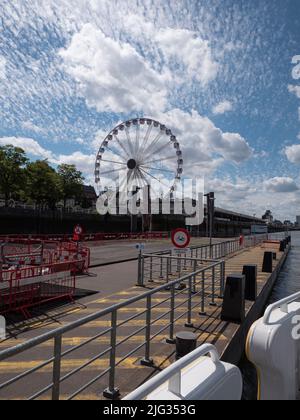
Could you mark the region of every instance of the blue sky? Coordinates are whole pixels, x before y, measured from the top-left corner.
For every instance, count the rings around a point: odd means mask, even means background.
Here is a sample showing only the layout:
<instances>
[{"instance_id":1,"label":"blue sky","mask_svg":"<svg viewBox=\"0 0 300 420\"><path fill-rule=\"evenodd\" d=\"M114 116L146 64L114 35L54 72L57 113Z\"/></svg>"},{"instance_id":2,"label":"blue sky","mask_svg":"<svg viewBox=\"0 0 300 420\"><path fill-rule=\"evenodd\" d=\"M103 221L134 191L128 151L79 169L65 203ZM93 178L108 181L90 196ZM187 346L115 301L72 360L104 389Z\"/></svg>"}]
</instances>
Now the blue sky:
<instances>
[{"instance_id":1,"label":"blue sky","mask_svg":"<svg viewBox=\"0 0 300 420\"><path fill-rule=\"evenodd\" d=\"M92 182L95 154L106 134L121 120L144 115L158 119L169 126L177 136L183 150L186 176L205 176L206 188L216 190L218 205L248 213L261 215L265 209L271 208L276 217L294 219L300 212L299 188L300 184L300 73L296 67L300 53L300 1L296 0L160 0L78 0L10 1L0 0L0 144L12 143L23 147L33 159L46 158L54 165L62 162L75 163L84 173L88 182Z\"/></svg>"}]
</instances>

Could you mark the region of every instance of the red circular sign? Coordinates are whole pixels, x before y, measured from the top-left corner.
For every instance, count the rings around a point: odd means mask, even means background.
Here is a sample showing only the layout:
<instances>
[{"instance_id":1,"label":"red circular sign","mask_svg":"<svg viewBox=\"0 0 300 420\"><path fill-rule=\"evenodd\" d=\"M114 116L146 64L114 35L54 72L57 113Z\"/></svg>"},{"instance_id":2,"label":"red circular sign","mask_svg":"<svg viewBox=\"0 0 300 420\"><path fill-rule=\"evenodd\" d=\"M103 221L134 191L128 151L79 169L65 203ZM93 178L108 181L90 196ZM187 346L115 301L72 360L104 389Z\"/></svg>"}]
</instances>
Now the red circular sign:
<instances>
[{"instance_id":1,"label":"red circular sign","mask_svg":"<svg viewBox=\"0 0 300 420\"><path fill-rule=\"evenodd\" d=\"M174 230L171 237L173 245L177 248L181 248L182 249L188 247L188 246L190 243L191 238L189 233L186 229L180 228L175 230Z\"/></svg>"},{"instance_id":2,"label":"red circular sign","mask_svg":"<svg viewBox=\"0 0 300 420\"><path fill-rule=\"evenodd\" d=\"M81 235L83 232L83 228L79 225L77 225L74 229L74 234L77 235Z\"/></svg>"}]
</instances>

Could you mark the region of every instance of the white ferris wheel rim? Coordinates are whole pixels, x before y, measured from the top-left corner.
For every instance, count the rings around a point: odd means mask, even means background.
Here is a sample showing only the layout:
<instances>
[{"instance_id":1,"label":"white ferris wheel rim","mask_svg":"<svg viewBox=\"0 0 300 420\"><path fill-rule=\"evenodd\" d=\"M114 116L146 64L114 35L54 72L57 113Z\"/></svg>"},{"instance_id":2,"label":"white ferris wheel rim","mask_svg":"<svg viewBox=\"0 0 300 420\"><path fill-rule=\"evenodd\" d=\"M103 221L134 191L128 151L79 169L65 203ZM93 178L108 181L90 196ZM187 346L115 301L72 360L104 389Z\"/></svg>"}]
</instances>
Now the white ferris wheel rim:
<instances>
[{"instance_id":1,"label":"white ferris wheel rim","mask_svg":"<svg viewBox=\"0 0 300 420\"><path fill-rule=\"evenodd\" d=\"M168 127L158 121L150 118L135 118L121 123L111 130L102 143L97 153L95 165L95 182L99 190L101 181L104 177L112 178L117 175L117 179L124 178L119 185L120 190L122 182L129 181L138 187L142 188L151 184L154 180L163 187L168 189L168 193L176 191L176 185L181 179L183 172L183 159L180 145L176 137ZM171 177L169 185L162 181L160 177L166 177L166 173ZM165 166L170 162L174 165L174 169L172 170ZM163 154L171 148L174 150L172 154L168 152L167 156ZM123 134L124 140L119 139L119 133ZM105 169L102 165L110 165ZM146 133L141 134L142 128ZM113 183L117 180L114 178Z\"/></svg>"}]
</instances>

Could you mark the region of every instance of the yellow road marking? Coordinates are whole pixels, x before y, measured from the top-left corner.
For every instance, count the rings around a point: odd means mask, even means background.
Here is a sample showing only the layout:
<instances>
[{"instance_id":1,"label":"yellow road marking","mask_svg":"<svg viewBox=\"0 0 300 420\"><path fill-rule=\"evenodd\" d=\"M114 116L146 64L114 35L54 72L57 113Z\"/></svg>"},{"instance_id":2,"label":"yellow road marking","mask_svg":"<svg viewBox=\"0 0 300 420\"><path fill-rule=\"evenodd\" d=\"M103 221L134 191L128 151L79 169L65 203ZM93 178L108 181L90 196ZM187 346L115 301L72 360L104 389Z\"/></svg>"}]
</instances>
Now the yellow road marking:
<instances>
[{"instance_id":1,"label":"yellow road marking","mask_svg":"<svg viewBox=\"0 0 300 420\"><path fill-rule=\"evenodd\" d=\"M22 361L4 362L0 362L0 372L3 374L14 373L26 371L34 368L40 364L44 363L44 360L36 360L32 361ZM74 369L78 368L89 361L89 359L70 359L66 360L62 359L61 368L62 372L68 372ZM125 360L117 367L123 369L143 369L144 367L137 362L143 357L141 356L139 357L130 357ZM84 368L83 371L89 371L104 369L108 369L110 362L110 358L96 360L90 365ZM154 360L156 365L160 366L163 364L167 366L171 363L166 361L166 357L155 357ZM40 373L48 373L53 371L52 364L49 365L37 371ZM116 361L117 362L121 360L121 358L117 358Z\"/></svg>"},{"instance_id":2,"label":"yellow road marking","mask_svg":"<svg viewBox=\"0 0 300 420\"><path fill-rule=\"evenodd\" d=\"M110 299L106 299L100 300L96 303L107 303L111 304L116 303L123 303L127 301L129 299L116 299L118 298L113 299L109 298ZM152 298L151 301L153 303L159 303L164 301L166 299L171 297L166 295L165 297L159 298ZM175 300L175 302L184 302L187 298L188 296L187 293L185 298L180 298L176 297ZM168 302L165 302L165 304L168 304ZM88 306L90 304L89 302ZM146 299L145 300L146 302Z\"/></svg>"},{"instance_id":3,"label":"yellow road marking","mask_svg":"<svg viewBox=\"0 0 300 420\"><path fill-rule=\"evenodd\" d=\"M69 347L80 345L92 337L87 336L82 337L67 337L63 338L62 343L63 346L71 346ZM22 344L27 341L22 339L18 339L16 340L8 340L5 342L0 343L0 348L7 348ZM219 339L226 339L221 333L211 334L212 333L203 332L200 337L201 341L205 341L213 336ZM89 345L99 345L110 344L110 338L108 334L107 336L101 337L88 344ZM126 340L126 343L142 343L145 339L145 335L136 335ZM167 331L166 334L157 336L150 342L154 343L159 343L168 337ZM43 343L38 346L39 348L44 347L53 347L53 340L49 340ZM126 339L126 336L117 336L117 342L120 342Z\"/></svg>"}]
</instances>

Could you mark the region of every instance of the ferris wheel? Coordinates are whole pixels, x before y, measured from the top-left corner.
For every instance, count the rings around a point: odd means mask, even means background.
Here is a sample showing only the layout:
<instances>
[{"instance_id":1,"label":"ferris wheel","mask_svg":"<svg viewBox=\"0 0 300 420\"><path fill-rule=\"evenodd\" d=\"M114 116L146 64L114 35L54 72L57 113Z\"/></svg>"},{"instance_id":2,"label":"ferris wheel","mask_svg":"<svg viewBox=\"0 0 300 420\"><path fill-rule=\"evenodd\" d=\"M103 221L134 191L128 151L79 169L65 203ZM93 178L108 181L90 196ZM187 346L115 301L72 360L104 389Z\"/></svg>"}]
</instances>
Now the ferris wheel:
<instances>
[{"instance_id":1,"label":"ferris wheel","mask_svg":"<svg viewBox=\"0 0 300 420\"><path fill-rule=\"evenodd\" d=\"M131 186L139 189L149 186L156 188L163 194L168 194L176 191L176 185L181 179L183 172L183 157L179 142L176 137L169 128L157 121L147 118L137 118L122 123L115 127L106 137L103 141L97 154L95 166L95 181L100 193L109 190L113 190L117 184L120 190L127 186L129 192Z\"/></svg>"}]
</instances>

